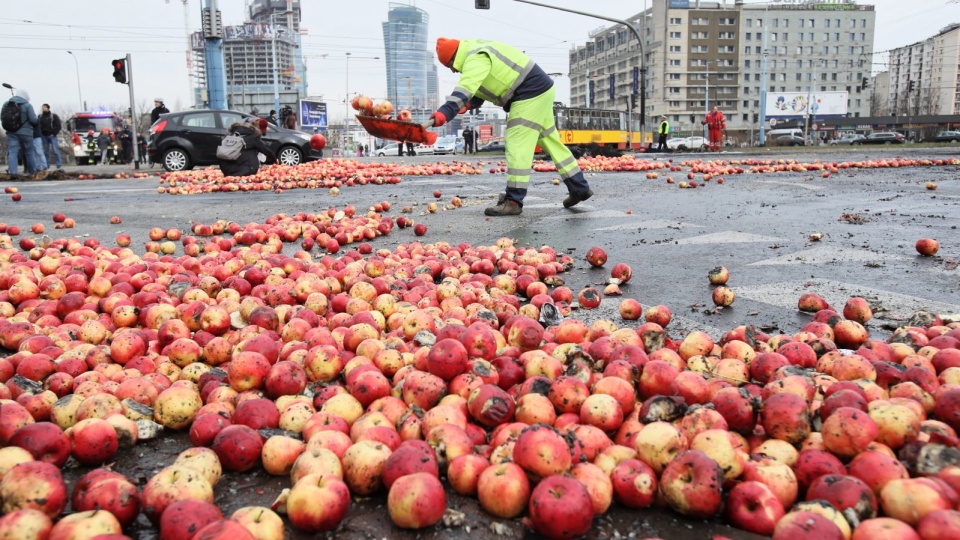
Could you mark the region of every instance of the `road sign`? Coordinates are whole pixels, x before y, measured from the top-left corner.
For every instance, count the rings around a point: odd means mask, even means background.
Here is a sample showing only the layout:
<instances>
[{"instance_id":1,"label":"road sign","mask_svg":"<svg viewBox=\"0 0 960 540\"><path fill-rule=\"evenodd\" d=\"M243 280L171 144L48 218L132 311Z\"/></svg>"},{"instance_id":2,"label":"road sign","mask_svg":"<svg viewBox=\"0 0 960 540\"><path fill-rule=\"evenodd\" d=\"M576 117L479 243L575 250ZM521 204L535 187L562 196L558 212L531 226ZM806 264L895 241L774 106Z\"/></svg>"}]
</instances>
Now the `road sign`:
<instances>
[{"instance_id":1,"label":"road sign","mask_svg":"<svg viewBox=\"0 0 960 540\"><path fill-rule=\"evenodd\" d=\"M776 118L771 118L769 122L771 127L775 127L777 123L777 122Z\"/></svg>"},{"instance_id":2,"label":"road sign","mask_svg":"<svg viewBox=\"0 0 960 540\"><path fill-rule=\"evenodd\" d=\"M814 131L818 131L818 125L814 123L812 126L812 130Z\"/></svg>"}]
</instances>

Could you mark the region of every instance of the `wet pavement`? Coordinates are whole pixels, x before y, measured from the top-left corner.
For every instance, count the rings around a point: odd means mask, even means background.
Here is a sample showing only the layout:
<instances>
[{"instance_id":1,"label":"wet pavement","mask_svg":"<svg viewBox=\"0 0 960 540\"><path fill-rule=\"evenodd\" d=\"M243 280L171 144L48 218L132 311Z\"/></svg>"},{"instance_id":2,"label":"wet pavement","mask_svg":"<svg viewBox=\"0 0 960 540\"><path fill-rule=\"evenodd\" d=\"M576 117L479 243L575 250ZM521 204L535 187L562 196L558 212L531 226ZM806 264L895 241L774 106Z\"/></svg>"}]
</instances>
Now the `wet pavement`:
<instances>
[{"instance_id":1,"label":"wet pavement","mask_svg":"<svg viewBox=\"0 0 960 540\"><path fill-rule=\"evenodd\" d=\"M873 336L884 337L918 308L946 314L960 314L960 233L960 185L957 166L916 168L847 169L823 179L818 172L787 172L725 176L723 186L711 180L694 189L681 189L664 178L686 179L686 170L648 179L641 173L587 173L595 196L571 210L562 209L565 187L552 185L555 173L534 173L522 216L507 218L484 218L483 211L503 189L505 175L407 177L398 185L344 187L336 198L323 189L174 196L157 194L158 178L18 182L23 201L12 203L7 195L0 197L0 221L21 226L28 235L31 223L45 222L51 235L95 236L108 246L121 231L131 235L140 252L150 227L177 227L188 231L192 221L210 223L218 219L257 223L276 213L312 212L352 204L361 210L386 199L394 205L389 215L396 216L403 205L414 205L413 219L428 226L426 237L415 237L411 227L371 241L375 248L392 248L401 243L443 241L487 246L505 235L524 245L549 245L574 257L576 267L562 277L573 291L605 281L613 265L623 261L633 268L633 280L620 286L624 296L604 298L600 310L576 310L572 316L589 321L604 317L626 327L616 310L623 297L635 297L645 306L667 304L675 316L667 331L674 339L693 329L705 330L714 338L739 324L751 324L769 333L796 333L811 318L795 309L800 293L815 291L839 310L849 296L863 295L874 307L875 318L865 325ZM465 526L404 533L391 525L384 509L385 495L354 503L336 538L519 538L529 534L518 520L504 521L496 534L475 500L450 494L447 506L466 512ZM735 539L758 538L722 524L685 521L667 510L631 511L617 508L596 521L589 538L660 537L668 539L707 539L717 533ZM903 147L757 155L734 153L706 156L659 156L659 160L779 158L829 161L956 156L953 149L908 149ZM226 476L217 488L217 502L227 515L243 505L269 505L289 482L286 477L272 478L260 473ZM183 435L164 435L158 440L142 443L119 461L116 468L142 484L189 444ZM714 310L706 272L719 265L728 267L737 299L731 308ZM424 213L436 189L445 204L455 195L464 200L464 208ZM913 245L922 236L937 239L942 244L936 257L920 257ZM606 249L609 259L604 269L592 269L583 257L592 245ZM50 217L57 211L77 220L72 231L52 231ZM143 517L137 537L154 538ZM424 156L409 161L450 161L455 158ZM109 225L111 215L121 215L123 224ZM74 470L66 474L71 483L84 471ZM935 192L924 188L927 181L939 184ZM809 240L811 233L824 233L820 241ZM289 530L289 538L308 538ZM389 162L399 158L368 158ZM483 161L503 159L483 156Z\"/></svg>"}]
</instances>

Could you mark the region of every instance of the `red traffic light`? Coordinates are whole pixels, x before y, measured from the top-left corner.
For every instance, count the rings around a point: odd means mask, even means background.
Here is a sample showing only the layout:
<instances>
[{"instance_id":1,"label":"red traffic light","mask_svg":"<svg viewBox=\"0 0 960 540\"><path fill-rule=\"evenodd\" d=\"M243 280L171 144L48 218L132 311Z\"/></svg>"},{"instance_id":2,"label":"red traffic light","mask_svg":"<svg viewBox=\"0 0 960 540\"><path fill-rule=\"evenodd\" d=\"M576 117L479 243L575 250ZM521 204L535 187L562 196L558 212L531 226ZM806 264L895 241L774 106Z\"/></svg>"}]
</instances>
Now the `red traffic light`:
<instances>
[{"instance_id":1,"label":"red traffic light","mask_svg":"<svg viewBox=\"0 0 960 540\"><path fill-rule=\"evenodd\" d=\"M116 59L112 61L113 72L113 76L116 82L123 84L127 83L126 63L126 59Z\"/></svg>"}]
</instances>

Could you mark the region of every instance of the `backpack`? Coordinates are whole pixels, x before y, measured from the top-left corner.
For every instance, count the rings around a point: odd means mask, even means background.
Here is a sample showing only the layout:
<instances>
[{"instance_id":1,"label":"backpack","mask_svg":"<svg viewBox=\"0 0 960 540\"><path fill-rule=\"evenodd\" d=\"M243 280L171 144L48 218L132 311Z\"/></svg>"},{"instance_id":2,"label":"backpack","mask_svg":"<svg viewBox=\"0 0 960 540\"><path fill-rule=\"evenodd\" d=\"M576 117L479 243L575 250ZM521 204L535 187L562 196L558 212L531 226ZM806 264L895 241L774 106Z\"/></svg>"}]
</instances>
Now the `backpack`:
<instances>
[{"instance_id":1,"label":"backpack","mask_svg":"<svg viewBox=\"0 0 960 540\"><path fill-rule=\"evenodd\" d=\"M228 161L236 161L240 156L242 151L245 147L244 138L240 135L235 133L231 133L224 137L217 149L217 155L218 159Z\"/></svg>"},{"instance_id":2,"label":"backpack","mask_svg":"<svg viewBox=\"0 0 960 540\"><path fill-rule=\"evenodd\" d=\"M10 132L17 132L24 124L21 108L19 103L8 99L4 104L0 110L0 124L5 131Z\"/></svg>"}]
</instances>

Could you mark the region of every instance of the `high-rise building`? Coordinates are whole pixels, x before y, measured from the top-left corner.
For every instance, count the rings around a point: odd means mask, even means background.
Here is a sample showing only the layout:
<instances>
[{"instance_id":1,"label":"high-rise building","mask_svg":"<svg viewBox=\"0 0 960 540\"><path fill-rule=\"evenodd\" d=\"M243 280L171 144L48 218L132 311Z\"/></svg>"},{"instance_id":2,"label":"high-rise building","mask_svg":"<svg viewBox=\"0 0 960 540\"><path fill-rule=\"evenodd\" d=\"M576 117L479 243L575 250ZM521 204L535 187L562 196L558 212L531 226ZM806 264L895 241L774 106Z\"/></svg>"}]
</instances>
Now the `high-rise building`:
<instances>
[{"instance_id":1,"label":"high-rise building","mask_svg":"<svg viewBox=\"0 0 960 540\"><path fill-rule=\"evenodd\" d=\"M307 96L306 69L302 54L300 30L300 0L249 0L246 6L246 20L244 24L224 27L223 48L228 107L246 112L256 109L264 115L274 107L274 76L277 83L281 106L288 105L297 110L299 98ZM197 71L195 80L204 81L203 41L199 33L194 35L194 64ZM197 101L202 107L205 103L205 89L201 87L198 91ZM274 46L276 51L274 64Z\"/></svg>"},{"instance_id":2,"label":"high-rise building","mask_svg":"<svg viewBox=\"0 0 960 540\"><path fill-rule=\"evenodd\" d=\"M438 105L438 84L437 69L433 53L427 42L428 36L429 13L410 5L395 3L389 3L388 21L383 22L384 49L386 61L388 98L394 105L397 110L407 109L414 113L414 118L420 118L436 109Z\"/></svg>"},{"instance_id":3,"label":"high-rise building","mask_svg":"<svg viewBox=\"0 0 960 540\"><path fill-rule=\"evenodd\" d=\"M868 116L870 103L867 91L861 94L861 80L871 73L875 19L874 5L857 5L851 0L811 0L798 3L745 4L740 0L733 3L692 0L653 0L650 8L627 19L638 28L643 38L643 63L646 67L646 115L648 132L656 117L664 113L679 132L698 132L705 112L717 105L727 118L728 132L746 140L758 126L764 76L769 97L774 94L830 93L837 97L846 92L846 117ZM634 67L640 67L640 48L634 35L621 25L602 27L589 33L590 40L570 50L571 106L625 111L635 90Z\"/></svg>"},{"instance_id":4,"label":"high-rise building","mask_svg":"<svg viewBox=\"0 0 960 540\"><path fill-rule=\"evenodd\" d=\"M935 35L924 40L891 51L889 57L888 83L877 100L878 109L875 114L894 116L901 115L951 115L960 114L960 95L958 91L958 78L960 74L960 24L955 23L944 28ZM874 92L882 90L878 86Z\"/></svg>"}]
</instances>

